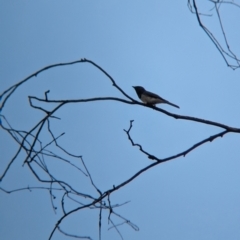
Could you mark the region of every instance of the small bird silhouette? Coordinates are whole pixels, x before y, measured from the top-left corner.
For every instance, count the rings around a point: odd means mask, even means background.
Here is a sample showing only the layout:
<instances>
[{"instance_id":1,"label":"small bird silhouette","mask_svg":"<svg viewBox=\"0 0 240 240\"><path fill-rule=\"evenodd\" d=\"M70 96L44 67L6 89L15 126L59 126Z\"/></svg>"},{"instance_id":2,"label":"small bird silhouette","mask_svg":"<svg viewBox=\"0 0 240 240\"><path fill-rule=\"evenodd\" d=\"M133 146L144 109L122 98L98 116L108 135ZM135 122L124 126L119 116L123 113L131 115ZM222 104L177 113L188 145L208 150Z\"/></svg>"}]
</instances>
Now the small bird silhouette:
<instances>
[{"instance_id":1,"label":"small bird silhouette","mask_svg":"<svg viewBox=\"0 0 240 240\"><path fill-rule=\"evenodd\" d=\"M148 91L143 88L144 87L138 86L133 86L139 98L143 102L147 104L148 105L153 105L163 103L168 104L177 108L179 108L180 107L162 98L158 95L154 93Z\"/></svg>"}]
</instances>

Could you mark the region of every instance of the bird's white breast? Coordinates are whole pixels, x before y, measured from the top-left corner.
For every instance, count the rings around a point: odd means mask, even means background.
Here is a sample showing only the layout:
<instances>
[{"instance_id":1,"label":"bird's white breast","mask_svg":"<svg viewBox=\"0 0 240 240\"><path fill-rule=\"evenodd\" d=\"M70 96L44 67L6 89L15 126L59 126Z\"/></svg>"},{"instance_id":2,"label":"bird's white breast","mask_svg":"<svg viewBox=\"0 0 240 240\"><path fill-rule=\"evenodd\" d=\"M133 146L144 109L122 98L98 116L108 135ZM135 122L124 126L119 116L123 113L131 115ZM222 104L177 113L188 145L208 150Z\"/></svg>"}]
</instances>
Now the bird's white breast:
<instances>
[{"instance_id":1,"label":"bird's white breast","mask_svg":"<svg viewBox=\"0 0 240 240\"><path fill-rule=\"evenodd\" d=\"M142 93L141 99L144 103L151 104L163 103L164 101L161 100L161 99L150 97L151 96L147 96L143 94Z\"/></svg>"}]
</instances>

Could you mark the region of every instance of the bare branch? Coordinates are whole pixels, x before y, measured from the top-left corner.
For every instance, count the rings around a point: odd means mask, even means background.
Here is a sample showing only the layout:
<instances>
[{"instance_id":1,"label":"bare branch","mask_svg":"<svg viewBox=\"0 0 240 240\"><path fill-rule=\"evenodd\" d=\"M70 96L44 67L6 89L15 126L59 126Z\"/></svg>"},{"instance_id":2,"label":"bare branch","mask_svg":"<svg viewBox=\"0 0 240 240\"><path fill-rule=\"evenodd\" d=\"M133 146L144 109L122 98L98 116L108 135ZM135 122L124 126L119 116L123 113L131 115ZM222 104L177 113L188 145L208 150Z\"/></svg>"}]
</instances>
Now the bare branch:
<instances>
[{"instance_id":1,"label":"bare branch","mask_svg":"<svg viewBox=\"0 0 240 240\"><path fill-rule=\"evenodd\" d=\"M214 7L210 10L215 10L217 14L218 19L221 30L227 50L224 50L224 48L217 39L211 31L202 23L201 16L211 16L212 18L212 15L200 13L197 6L196 1L197 0L188 0L188 4L187 4L190 11L196 15L197 19L198 22L200 26L204 31L213 43L223 58L225 62L228 66L234 70L238 68L240 68L240 60L237 56L231 49L228 42L223 25L219 11L220 6L223 4L231 4L239 8L240 6L232 1L222 1L216 0L218 1L208 0L214 4ZM231 64L229 60L233 60L236 64Z\"/></svg>"},{"instance_id":2,"label":"bare branch","mask_svg":"<svg viewBox=\"0 0 240 240\"><path fill-rule=\"evenodd\" d=\"M64 231L58 226L57 228L60 232L69 237L80 239L85 239L92 240L92 238L88 236L81 236L70 234Z\"/></svg>"}]
</instances>

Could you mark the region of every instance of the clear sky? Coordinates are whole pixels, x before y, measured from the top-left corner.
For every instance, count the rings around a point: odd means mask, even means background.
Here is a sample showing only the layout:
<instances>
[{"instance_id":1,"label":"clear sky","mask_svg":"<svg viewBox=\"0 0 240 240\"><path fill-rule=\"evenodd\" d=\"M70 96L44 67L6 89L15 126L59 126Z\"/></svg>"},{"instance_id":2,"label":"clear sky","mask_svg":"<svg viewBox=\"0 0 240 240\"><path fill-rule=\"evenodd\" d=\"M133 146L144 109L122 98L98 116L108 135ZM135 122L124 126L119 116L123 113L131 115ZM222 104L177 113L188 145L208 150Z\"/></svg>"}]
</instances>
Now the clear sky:
<instances>
[{"instance_id":1,"label":"clear sky","mask_svg":"<svg viewBox=\"0 0 240 240\"><path fill-rule=\"evenodd\" d=\"M0 30L1 34L0 47L0 93L14 84L47 65L86 58L95 62L111 75L120 87L133 98L138 99L132 86L139 85L180 106L180 110L164 104L160 106L165 110L182 115L197 117L240 128L240 79L239 71L228 68L214 45L199 26L195 15L190 12L185 1L73 1L0 1ZM200 147L186 156L157 166L144 173L122 189L112 194L111 201L114 205L131 201L115 211L138 226L140 230L136 231L126 225L118 227L124 239L205 240L211 239L228 240L240 240L240 159L239 134L228 134ZM164 158L181 152L207 137L222 131L222 129L198 123L174 119L148 108L111 101L72 104L64 107L54 114L62 120L50 120L55 135L66 133L59 141L71 153L82 156L98 188L103 192L131 177L139 170L152 162L135 147L132 147L123 129L128 129L130 120L135 120L131 134L135 142L141 144L147 151L160 158ZM99 70L86 62L75 65L51 69L40 74L17 89L5 106L2 113L14 128L28 131L45 115L41 112L29 107L28 95L43 97L46 90L50 90L49 99L79 99L97 97L124 97ZM49 192L45 190L32 190L6 194L0 190L0 237L5 240L26 239L47 239L61 215L61 193L55 192L56 198L53 202L57 209L55 214L52 207ZM98 210L85 210L78 212L62 222L61 228L73 234L89 236L93 239L98 239ZM8 173L1 183L1 187L8 190L31 186L42 186L31 173L27 167L22 165L26 156L23 151L13 164ZM48 165L56 178L66 181L79 190L97 196L97 193L83 175L57 159L48 159ZM223 22L232 50L240 55L239 9L229 4L220 8ZM7 132L0 130L0 175L19 147ZM122 239L114 229L108 230L108 212L104 212L102 218L102 240ZM222 42L215 11L210 11L213 17L203 17L205 22ZM46 143L51 139L45 128L40 139ZM69 238L56 231L52 239L61 240ZM70 201L66 203L68 211L77 205ZM201 7L207 11L213 6L209 4ZM82 167L76 159L69 159L73 163ZM122 221L113 217L116 224ZM38 170L42 178L47 177Z\"/></svg>"}]
</instances>

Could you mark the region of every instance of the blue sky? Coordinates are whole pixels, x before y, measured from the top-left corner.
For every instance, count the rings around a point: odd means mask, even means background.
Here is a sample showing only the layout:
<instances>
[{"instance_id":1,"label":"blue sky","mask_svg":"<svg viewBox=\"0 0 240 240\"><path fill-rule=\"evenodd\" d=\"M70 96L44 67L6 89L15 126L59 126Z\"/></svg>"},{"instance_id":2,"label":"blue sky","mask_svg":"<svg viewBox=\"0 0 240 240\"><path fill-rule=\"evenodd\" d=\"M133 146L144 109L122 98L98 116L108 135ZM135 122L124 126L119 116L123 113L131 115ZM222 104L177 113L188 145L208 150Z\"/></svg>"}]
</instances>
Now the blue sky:
<instances>
[{"instance_id":1,"label":"blue sky","mask_svg":"<svg viewBox=\"0 0 240 240\"><path fill-rule=\"evenodd\" d=\"M163 109L177 114L197 117L218 122L235 127L240 127L240 91L239 69L234 71L228 68L213 44L199 26L195 15L191 13L187 7L187 1L154 1L149 1L20 1L0 1L0 27L1 31L0 52L0 92L47 65L86 58L92 60L108 72L125 92L137 100L137 96L132 86L139 85L180 106L179 110L167 105L159 105ZM140 230L136 231L125 225L119 228L124 239L162 239L167 240L180 239L201 239L235 240L240 239L240 187L239 135L235 134L228 134L200 147L186 156L157 166L144 173L125 187L112 194L111 202L115 204L131 201L116 211L138 226ZM51 125L55 134L67 133L58 141L69 151L77 155L82 155L95 183L103 192L129 178L142 168L150 164L150 160L139 151L137 147L133 148L123 129L128 129L130 120L134 120L131 135L134 141L140 144L149 152L160 158L171 156L187 149L197 142L221 131L217 128L198 123L174 119L148 108L136 105L129 105L113 101L101 101L97 102L70 104L60 109L56 114L62 121L52 120ZM40 74L19 87L6 104L2 113L16 129L29 130L43 117L43 113L29 107L28 96L44 97L44 91L50 90L49 99L77 99L108 96L124 98L112 85L108 78L87 62L74 65L51 69ZM1 223L0 232L2 239L47 239L61 215L61 194L56 192L54 203L58 208L55 214L52 208L49 192L42 190L15 192L8 195L0 191L1 212L0 219ZM70 233L89 236L93 239L98 239L98 210L85 210L74 214L62 223L61 227ZM42 186L34 177L26 166L22 167L25 156L24 151L19 156L1 183L1 187L9 190L30 186ZM47 164L56 177L68 182L79 190L97 196L87 179L77 171L57 160L49 159ZM239 55L240 33L238 29L239 10L230 4L220 7L223 22L232 49ZM1 174L17 149L18 146L7 132L0 130ZM104 212L102 219L102 239L121 239L115 230L108 230L108 212ZM205 22L222 42L215 12L213 16L203 18ZM50 137L45 128L41 136L42 141L48 142ZM69 239L57 231L52 239ZM77 206L69 201L66 205L69 210ZM200 7L207 11L212 6L208 4ZM79 164L75 159L70 160L75 164ZM115 224L120 221L115 217Z\"/></svg>"}]
</instances>

